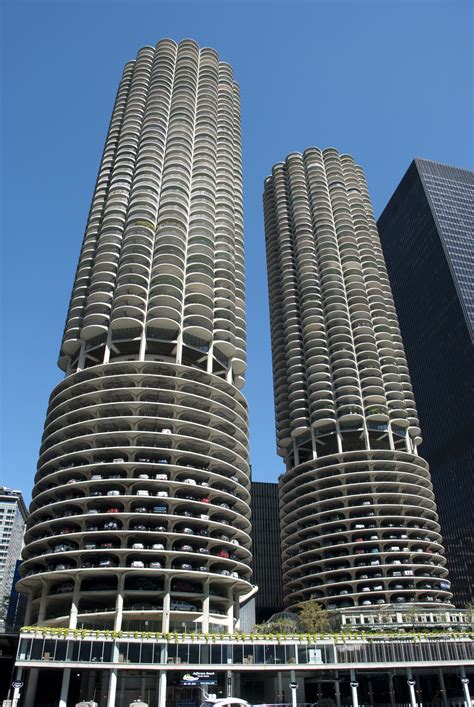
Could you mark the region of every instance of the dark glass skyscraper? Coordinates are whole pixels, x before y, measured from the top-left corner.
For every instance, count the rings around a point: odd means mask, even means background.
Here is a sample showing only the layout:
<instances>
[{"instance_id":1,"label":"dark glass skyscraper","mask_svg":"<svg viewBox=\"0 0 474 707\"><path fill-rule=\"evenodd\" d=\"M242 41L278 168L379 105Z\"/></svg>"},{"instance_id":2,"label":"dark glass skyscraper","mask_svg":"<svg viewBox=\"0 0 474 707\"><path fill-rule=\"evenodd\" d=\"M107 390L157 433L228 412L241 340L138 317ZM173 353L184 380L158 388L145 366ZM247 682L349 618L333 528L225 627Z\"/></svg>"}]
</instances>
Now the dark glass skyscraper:
<instances>
[{"instance_id":1,"label":"dark glass skyscraper","mask_svg":"<svg viewBox=\"0 0 474 707\"><path fill-rule=\"evenodd\" d=\"M378 226L393 292L409 366L423 434L422 454L430 464L447 556L455 602L462 605L471 600L474 569L473 565L472 478L474 455L474 417L472 403L474 384L474 351L472 339L474 312L473 290L474 172L420 159L414 159L378 221Z\"/></svg>"},{"instance_id":2,"label":"dark glass skyscraper","mask_svg":"<svg viewBox=\"0 0 474 707\"><path fill-rule=\"evenodd\" d=\"M258 622L268 619L271 615L282 610L283 604L282 569L282 560L280 539L278 483L252 482L251 487L252 531L253 555L253 570L254 582L259 588L256 598L256 618Z\"/></svg>"}]
</instances>

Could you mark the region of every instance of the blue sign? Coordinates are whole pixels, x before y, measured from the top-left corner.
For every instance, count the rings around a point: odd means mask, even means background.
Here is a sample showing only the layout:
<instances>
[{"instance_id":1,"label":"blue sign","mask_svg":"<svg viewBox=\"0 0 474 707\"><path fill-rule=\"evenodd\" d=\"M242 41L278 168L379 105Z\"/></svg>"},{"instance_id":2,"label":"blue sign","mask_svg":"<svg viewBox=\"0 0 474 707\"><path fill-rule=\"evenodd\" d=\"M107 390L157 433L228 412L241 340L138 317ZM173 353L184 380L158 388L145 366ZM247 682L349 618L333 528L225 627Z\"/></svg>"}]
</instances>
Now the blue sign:
<instances>
[{"instance_id":1,"label":"blue sign","mask_svg":"<svg viewBox=\"0 0 474 707\"><path fill-rule=\"evenodd\" d=\"M195 671L186 673L181 677L180 682L180 686L213 686L217 685L217 677L215 672L203 671Z\"/></svg>"}]
</instances>

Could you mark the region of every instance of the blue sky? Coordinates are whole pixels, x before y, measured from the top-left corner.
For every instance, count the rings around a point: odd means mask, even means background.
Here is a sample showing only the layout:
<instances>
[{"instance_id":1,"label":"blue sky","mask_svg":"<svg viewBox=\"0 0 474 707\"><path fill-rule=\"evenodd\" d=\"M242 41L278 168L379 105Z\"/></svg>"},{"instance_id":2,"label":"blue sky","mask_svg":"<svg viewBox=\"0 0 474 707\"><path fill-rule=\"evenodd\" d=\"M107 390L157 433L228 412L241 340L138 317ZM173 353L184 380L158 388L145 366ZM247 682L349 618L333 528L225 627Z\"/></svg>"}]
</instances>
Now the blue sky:
<instances>
[{"instance_id":1,"label":"blue sky","mask_svg":"<svg viewBox=\"0 0 474 707\"><path fill-rule=\"evenodd\" d=\"M122 67L144 45L154 45L161 37L191 38L218 51L222 59L232 64L242 93L249 366L245 391L251 411L251 449L254 480L275 480L283 467L275 452L272 385L261 191L272 164L311 145L335 147L351 154L365 167L376 213L380 213L412 158L416 156L473 168L473 4L466 0L290 0L282 2L268 0L171 2L132 0L3 1L3 171L3 321L1 330L3 355L3 433L2 482L30 493L48 396L61 377L56 362L72 282L107 125Z\"/></svg>"}]
</instances>

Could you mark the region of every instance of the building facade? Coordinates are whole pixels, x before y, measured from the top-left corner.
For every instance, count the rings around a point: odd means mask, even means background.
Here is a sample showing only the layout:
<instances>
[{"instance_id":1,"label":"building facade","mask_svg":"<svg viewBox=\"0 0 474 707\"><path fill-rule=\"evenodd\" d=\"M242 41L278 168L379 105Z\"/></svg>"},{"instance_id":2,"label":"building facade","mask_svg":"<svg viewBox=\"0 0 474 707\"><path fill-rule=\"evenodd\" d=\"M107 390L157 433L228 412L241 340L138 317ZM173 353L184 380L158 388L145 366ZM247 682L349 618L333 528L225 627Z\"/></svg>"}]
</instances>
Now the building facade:
<instances>
[{"instance_id":1,"label":"building facade","mask_svg":"<svg viewBox=\"0 0 474 707\"><path fill-rule=\"evenodd\" d=\"M21 492L2 486L0 490L0 634L14 628L11 624L15 622L15 612L12 613L12 597L15 593L13 586L18 563L21 555L26 524L28 513Z\"/></svg>"},{"instance_id":2,"label":"building facade","mask_svg":"<svg viewBox=\"0 0 474 707\"><path fill-rule=\"evenodd\" d=\"M253 576L254 583L259 587L255 598L256 610L256 619L258 623L266 620L276 613L282 611L283 605L282 566L280 536L278 483L252 481L251 490L252 530Z\"/></svg>"},{"instance_id":3,"label":"building facade","mask_svg":"<svg viewBox=\"0 0 474 707\"><path fill-rule=\"evenodd\" d=\"M424 435L422 451L429 464L438 504L438 508L455 603L461 606L473 600L474 570L473 522L471 499L473 495L472 474L474 467L474 414L472 404L472 392L474 388L474 348L472 338L474 315L474 250L473 245L474 223L474 172L420 159L414 159L377 222L391 283Z\"/></svg>"},{"instance_id":4,"label":"building facade","mask_svg":"<svg viewBox=\"0 0 474 707\"><path fill-rule=\"evenodd\" d=\"M280 479L283 573L286 606L295 607L304 600L315 599L328 609L400 605L444 605L451 597L433 490L427 463L418 455L421 434L403 346L386 269L363 170L351 158L332 149L309 148L302 154L290 154L284 163L277 163L265 181L264 200L278 453L285 460L286 470Z\"/></svg>"},{"instance_id":5,"label":"building facade","mask_svg":"<svg viewBox=\"0 0 474 707\"><path fill-rule=\"evenodd\" d=\"M192 41L162 40L156 48L145 47L125 66L111 119L76 274L59 359L65 378L54 390L50 398L26 536L20 590L28 596L27 623L77 629L230 632L239 628L239 601L251 592L250 486L246 402L240 391L244 382L245 358L242 183L239 90L229 65L220 61L214 49L200 48ZM31 672L25 704L34 704L37 675ZM115 704L116 674L111 673L108 704Z\"/></svg>"}]
</instances>

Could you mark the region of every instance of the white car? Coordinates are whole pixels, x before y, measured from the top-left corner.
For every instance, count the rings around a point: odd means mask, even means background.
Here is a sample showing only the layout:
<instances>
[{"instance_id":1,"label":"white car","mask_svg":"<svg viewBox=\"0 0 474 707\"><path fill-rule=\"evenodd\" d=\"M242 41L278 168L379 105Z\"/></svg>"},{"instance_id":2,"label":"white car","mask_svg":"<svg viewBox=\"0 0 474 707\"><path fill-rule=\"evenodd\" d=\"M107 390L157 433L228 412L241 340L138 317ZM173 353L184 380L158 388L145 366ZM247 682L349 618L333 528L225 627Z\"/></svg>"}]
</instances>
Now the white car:
<instances>
[{"instance_id":1,"label":"white car","mask_svg":"<svg viewBox=\"0 0 474 707\"><path fill-rule=\"evenodd\" d=\"M166 480L168 479L168 475L164 473L158 473L160 474L156 474L154 478L157 480ZM141 478L141 477L142 476L138 477Z\"/></svg>"},{"instance_id":2,"label":"white car","mask_svg":"<svg viewBox=\"0 0 474 707\"><path fill-rule=\"evenodd\" d=\"M192 604L188 602L180 600L172 600L170 606L171 610L190 611L196 611L196 607Z\"/></svg>"},{"instance_id":3,"label":"white car","mask_svg":"<svg viewBox=\"0 0 474 707\"><path fill-rule=\"evenodd\" d=\"M166 434L172 434L172 430L169 428L163 428L161 431L161 433Z\"/></svg>"},{"instance_id":4,"label":"white car","mask_svg":"<svg viewBox=\"0 0 474 707\"><path fill-rule=\"evenodd\" d=\"M151 561L148 566L153 569L160 569L162 566L161 562L157 561Z\"/></svg>"},{"instance_id":5,"label":"white car","mask_svg":"<svg viewBox=\"0 0 474 707\"><path fill-rule=\"evenodd\" d=\"M107 492L107 496L118 496L120 495L120 491L116 490L110 490Z\"/></svg>"},{"instance_id":6,"label":"white car","mask_svg":"<svg viewBox=\"0 0 474 707\"><path fill-rule=\"evenodd\" d=\"M140 489L135 492L135 495L140 496L148 496L150 495L148 490L144 489Z\"/></svg>"},{"instance_id":7,"label":"white car","mask_svg":"<svg viewBox=\"0 0 474 707\"><path fill-rule=\"evenodd\" d=\"M149 479L149 475L147 474L139 474L137 478L140 479L144 480L145 479Z\"/></svg>"},{"instance_id":8,"label":"white car","mask_svg":"<svg viewBox=\"0 0 474 707\"><path fill-rule=\"evenodd\" d=\"M144 549L144 544L142 543L133 543L132 545L132 549Z\"/></svg>"},{"instance_id":9,"label":"white car","mask_svg":"<svg viewBox=\"0 0 474 707\"><path fill-rule=\"evenodd\" d=\"M159 491L156 494L157 497L168 497L168 492L163 490Z\"/></svg>"},{"instance_id":10,"label":"white car","mask_svg":"<svg viewBox=\"0 0 474 707\"><path fill-rule=\"evenodd\" d=\"M135 560L137 561L132 561L130 566L134 568L144 568L144 562L139 560Z\"/></svg>"},{"instance_id":11,"label":"white car","mask_svg":"<svg viewBox=\"0 0 474 707\"><path fill-rule=\"evenodd\" d=\"M91 476L91 480L95 481L96 480L100 480L102 479L102 475L100 474L95 474Z\"/></svg>"},{"instance_id":12,"label":"white car","mask_svg":"<svg viewBox=\"0 0 474 707\"><path fill-rule=\"evenodd\" d=\"M156 543L151 546L152 551L153 550L163 550L165 549L163 544L161 543Z\"/></svg>"},{"instance_id":13,"label":"white car","mask_svg":"<svg viewBox=\"0 0 474 707\"><path fill-rule=\"evenodd\" d=\"M184 483L192 485L197 485L197 483L195 479L190 478L186 478L185 480L184 478Z\"/></svg>"}]
</instances>

